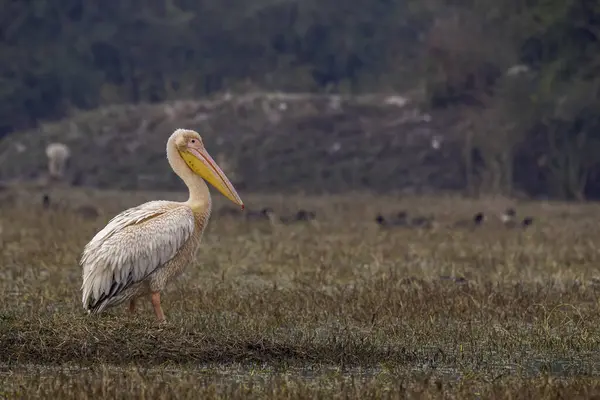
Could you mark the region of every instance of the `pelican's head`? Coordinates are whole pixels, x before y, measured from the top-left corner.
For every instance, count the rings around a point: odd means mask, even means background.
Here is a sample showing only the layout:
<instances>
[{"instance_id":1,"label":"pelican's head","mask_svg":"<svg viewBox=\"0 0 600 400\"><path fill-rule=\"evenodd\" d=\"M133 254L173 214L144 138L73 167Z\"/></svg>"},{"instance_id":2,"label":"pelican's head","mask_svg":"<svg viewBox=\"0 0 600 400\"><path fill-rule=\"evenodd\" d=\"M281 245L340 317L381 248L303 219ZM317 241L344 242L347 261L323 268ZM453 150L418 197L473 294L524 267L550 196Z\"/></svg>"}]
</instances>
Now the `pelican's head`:
<instances>
[{"instance_id":1,"label":"pelican's head","mask_svg":"<svg viewBox=\"0 0 600 400\"><path fill-rule=\"evenodd\" d=\"M196 132L191 130L179 129L173 133L170 139L174 144L179 154L192 171L208 182L234 203L244 208L243 202L230 181L222 170L208 153L205 148L201 136Z\"/></svg>"}]
</instances>

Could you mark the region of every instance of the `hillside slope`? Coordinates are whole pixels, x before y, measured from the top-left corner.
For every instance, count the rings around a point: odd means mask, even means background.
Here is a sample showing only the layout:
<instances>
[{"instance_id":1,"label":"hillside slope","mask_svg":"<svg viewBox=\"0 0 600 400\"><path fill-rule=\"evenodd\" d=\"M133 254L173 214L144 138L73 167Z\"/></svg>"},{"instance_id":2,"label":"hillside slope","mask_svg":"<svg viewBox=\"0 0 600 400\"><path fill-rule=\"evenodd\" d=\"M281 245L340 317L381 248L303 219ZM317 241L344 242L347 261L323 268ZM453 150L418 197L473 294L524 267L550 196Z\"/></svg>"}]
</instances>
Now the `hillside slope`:
<instances>
[{"instance_id":1,"label":"hillside slope","mask_svg":"<svg viewBox=\"0 0 600 400\"><path fill-rule=\"evenodd\" d=\"M167 166L164 152L166 138L176 127L196 129L203 135L207 148L219 162L226 160L225 170L233 171L235 183L248 191L307 192L336 192L367 189L378 191L404 190L459 189L463 187L456 147L448 137L444 137L444 143L438 150L432 147L432 140L444 133L439 130L445 125L436 117L422 113L404 97L380 95L349 97L303 94L254 93L238 96L224 95L210 99L139 105L118 105L78 114L69 119L44 125L35 130L13 133L0 142L0 180L26 180L44 176L46 163L45 146L54 141L66 143L71 149L70 177L76 184L104 188L127 189L168 189L181 188L181 184Z\"/></svg>"}]
</instances>

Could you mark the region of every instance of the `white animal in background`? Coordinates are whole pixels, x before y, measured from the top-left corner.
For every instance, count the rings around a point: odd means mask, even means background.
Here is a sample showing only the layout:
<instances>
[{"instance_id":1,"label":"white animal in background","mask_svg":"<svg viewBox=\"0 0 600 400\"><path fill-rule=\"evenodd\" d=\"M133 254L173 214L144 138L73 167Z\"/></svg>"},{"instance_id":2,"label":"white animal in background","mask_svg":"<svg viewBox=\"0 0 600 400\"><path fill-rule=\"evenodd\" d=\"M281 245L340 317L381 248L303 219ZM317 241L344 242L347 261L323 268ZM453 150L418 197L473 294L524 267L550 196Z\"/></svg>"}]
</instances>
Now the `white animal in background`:
<instances>
[{"instance_id":1,"label":"white animal in background","mask_svg":"<svg viewBox=\"0 0 600 400\"><path fill-rule=\"evenodd\" d=\"M50 143L46 148L46 154L48 158L48 171L51 178L59 180L63 178L66 170L67 162L70 157L70 152L69 148L65 144L59 143Z\"/></svg>"}]
</instances>

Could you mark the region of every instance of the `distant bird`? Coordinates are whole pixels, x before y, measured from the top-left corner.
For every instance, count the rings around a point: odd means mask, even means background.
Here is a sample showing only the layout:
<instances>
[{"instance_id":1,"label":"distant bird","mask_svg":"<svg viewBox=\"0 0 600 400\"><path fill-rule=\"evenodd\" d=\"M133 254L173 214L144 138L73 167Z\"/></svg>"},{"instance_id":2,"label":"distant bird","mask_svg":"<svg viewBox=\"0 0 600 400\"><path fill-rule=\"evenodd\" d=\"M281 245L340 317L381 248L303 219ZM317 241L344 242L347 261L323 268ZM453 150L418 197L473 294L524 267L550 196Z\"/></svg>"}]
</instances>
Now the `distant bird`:
<instances>
[{"instance_id":1,"label":"distant bird","mask_svg":"<svg viewBox=\"0 0 600 400\"><path fill-rule=\"evenodd\" d=\"M472 218L468 220L464 220L456 222L454 225L455 228L477 227L482 225L485 220L485 214L482 212L477 212Z\"/></svg>"},{"instance_id":2,"label":"distant bird","mask_svg":"<svg viewBox=\"0 0 600 400\"><path fill-rule=\"evenodd\" d=\"M433 216L419 216L410 220L410 226L414 227L430 229L433 226L434 218Z\"/></svg>"},{"instance_id":3,"label":"distant bird","mask_svg":"<svg viewBox=\"0 0 600 400\"><path fill-rule=\"evenodd\" d=\"M522 227L526 228L532 225L534 220L533 217L528 216L523 219L521 223Z\"/></svg>"},{"instance_id":4,"label":"distant bird","mask_svg":"<svg viewBox=\"0 0 600 400\"><path fill-rule=\"evenodd\" d=\"M505 210L505 211L501 216L501 221L505 224L512 222L514 222L514 220L516 216L516 211L514 208L510 207Z\"/></svg>"},{"instance_id":5,"label":"distant bird","mask_svg":"<svg viewBox=\"0 0 600 400\"><path fill-rule=\"evenodd\" d=\"M312 211L307 211L302 209L298 211L294 215L290 216L279 216L271 209L267 209L266 214L272 224L292 224L302 222L308 222L316 220L316 213Z\"/></svg>"},{"instance_id":6,"label":"distant bird","mask_svg":"<svg viewBox=\"0 0 600 400\"><path fill-rule=\"evenodd\" d=\"M520 223L517 222L516 217L517 214L514 208L509 208L501 215L501 219L504 224L506 228L510 228L511 229L519 227L523 228L527 228L533 224L534 218L530 216L525 216Z\"/></svg>"},{"instance_id":7,"label":"distant bird","mask_svg":"<svg viewBox=\"0 0 600 400\"><path fill-rule=\"evenodd\" d=\"M405 211L400 211L392 218L385 218L382 214L378 214L375 219L376 223L382 227L392 227L409 226L410 224L408 217L408 213Z\"/></svg>"},{"instance_id":8,"label":"distant bird","mask_svg":"<svg viewBox=\"0 0 600 400\"><path fill-rule=\"evenodd\" d=\"M485 218L485 217L484 213L480 212L479 212L474 215L473 220L474 224L478 226L480 225L484 222Z\"/></svg>"},{"instance_id":9,"label":"distant bird","mask_svg":"<svg viewBox=\"0 0 600 400\"><path fill-rule=\"evenodd\" d=\"M266 207L258 211L250 211L246 212L246 219L249 220L268 220L269 218L269 213L273 212L273 211L270 207Z\"/></svg>"},{"instance_id":10,"label":"distant bird","mask_svg":"<svg viewBox=\"0 0 600 400\"><path fill-rule=\"evenodd\" d=\"M513 208L507 208L500 218L506 228L511 229L513 229L523 224L519 224L516 218L517 213L515 209Z\"/></svg>"},{"instance_id":11,"label":"distant bird","mask_svg":"<svg viewBox=\"0 0 600 400\"><path fill-rule=\"evenodd\" d=\"M270 223L274 226L283 224L288 225L296 222L300 220L297 219L297 214L292 216L281 216L271 209L267 209L266 212L265 212Z\"/></svg>"},{"instance_id":12,"label":"distant bird","mask_svg":"<svg viewBox=\"0 0 600 400\"><path fill-rule=\"evenodd\" d=\"M104 229L98 232L85 247L80 262L83 270L82 301L84 309L93 314L101 313L107 308L129 301L129 310L134 313L137 297L149 294L158 321L164 323L165 319L160 300L160 294L170 280L181 273L185 266L193 260L201 241L202 235L211 213L211 196L205 180L219 190L223 195L243 209L244 204L229 180L207 152L199 134L193 130L177 129L168 139L166 148L167 158L172 169L188 187L189 197L186 202L152 201L124 211L113 218Z\"/></svg>"},{"instance_id":13,"label":"distant bird","mask_svg":"<svg viewBox=\"0 0 600 400\"><path fill-rule=\"evenodd\" d=\"M388 226L388 222L382 214L377 214L375 219L376 223L382 227L387 226Z\"/></svg>"},{"instance_id":14,"label":"distant bird","mask_svg":"<svg viewBox=\"0 0 600 400\"><path fill-rule=\"evenodd\" d=\"M308 211L301 209L296 214L296 220L299 221L311 221L316 219L316 213L313 211Z\"/></svg>"},{"instance_id":15,"label":"distant bird","mask_svg":"<svg viewBox=\"0 0 600 400\"><path fill-rule=\"evenodd\" d=\"M42 198L42 205L44 209L48 209L49 208L51 204L49 195L48 194L44 194Z\"/></svg>"},{"instance_id":16,"label":"distant bird","mask_svg":"<svg viewBox=\"0 0 600 400\"><path fill-rule=\"evenodd\" d=\"M48 159L48 170L49 174L52 179L61 180L64 176L66 169L67 162L70 157L70 152L69 147L62 143L50 143L46 148L46 155Z\"/></svg>"},{"instance_id":17,"label":"distant bird","mask_svg":"<svg viewBox=\"0 0 600 400\"><path fill-rule=\"evenodd\" d=\"M409 224L408 215L409 214L405 211L401 211L396 214L394 221L395 224L401 226L405 226Z\"/></svg>"}]
</instances>

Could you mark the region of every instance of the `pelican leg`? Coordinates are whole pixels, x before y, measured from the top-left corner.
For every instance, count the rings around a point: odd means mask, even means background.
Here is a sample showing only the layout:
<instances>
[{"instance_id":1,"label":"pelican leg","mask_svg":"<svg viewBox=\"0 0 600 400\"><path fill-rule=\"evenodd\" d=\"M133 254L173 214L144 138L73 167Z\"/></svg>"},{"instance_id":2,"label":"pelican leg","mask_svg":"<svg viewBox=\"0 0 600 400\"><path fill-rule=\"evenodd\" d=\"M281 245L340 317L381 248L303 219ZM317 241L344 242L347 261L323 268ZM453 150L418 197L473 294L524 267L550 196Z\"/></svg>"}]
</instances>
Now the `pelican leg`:
<instances>
[{"instance_id":1,"label":"pelican leg","mask_svg":"<svg viewBox=\"0 0 600 400\"><path fill-rule=\"evenodd\" d=\"M151 301L157 318L159 323L163 323L165 322L165 318L160 302L160 292L155 292L151 294Z\"/></svg>"},{"instance_id":2,"label":"pelican leg","mask_svg":"<svg viewBox=\"0 0 600 400\"><path fill-rule=\"evenodd\" d=\"M129 311L131 314L135 313L136 305L136 301L135 299L131 299L129 303Z\"/></svg>"}]
</instances>

